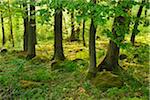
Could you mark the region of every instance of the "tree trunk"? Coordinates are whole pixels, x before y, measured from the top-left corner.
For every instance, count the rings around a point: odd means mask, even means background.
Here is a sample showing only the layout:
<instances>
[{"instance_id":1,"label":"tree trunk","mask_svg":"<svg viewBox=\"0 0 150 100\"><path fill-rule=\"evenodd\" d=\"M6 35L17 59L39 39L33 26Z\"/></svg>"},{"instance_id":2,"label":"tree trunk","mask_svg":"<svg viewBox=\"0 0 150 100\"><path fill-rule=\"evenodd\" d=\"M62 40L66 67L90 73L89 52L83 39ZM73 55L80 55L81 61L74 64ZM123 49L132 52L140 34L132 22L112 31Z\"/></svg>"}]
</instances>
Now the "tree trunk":
<instances>
[{"instance_id":1,"label":"tree trunk","mask_svg":"<svg viewBox=\"0 0 150 100\"><path fill-rule=\"evenodd\" d=\"M30 15L32 16L32 15L34 16L30 18L30 22L33 23L31 25L33 26L33 30L36 32L33 33L34 37L33 40L35 44L37 44L36 31L36 19L35 6L31 4L30 9L30 10L33 9L33 11L30 11ZM36 0L31 0L32 2L36 2Z\"/></svg>"},{"instance_id":2,"label":"tree trunk","mask_svg":"<svg viewBox=\"0 0 150 100\"><path fill-rule=\"evenodd\" d=\"M71 32L70 41L76 41L75 33L74 22L74 11L72 11L71 14Z\"/></svg>"},{"instance_id":3,"label":"tree trunk","mask_svg":"<svg viewBox=\"0 0 150 100\"><path fill-rule=\"evenodd\" d=\"M14 40L13 31L12 18L10 8L10 3L8 3L9 5L8 4L9 16L9 21L10 33L10 40L12 43L12 47L14 47Z\"/></svg>"},{"instance_id":4,"label":"tree trunk","mask_svg":"<svg viewBox=\"0 0 150 100\"><path fill-rule=\"evenodd\" d=\"M108 48L107 53L104 59L98 66L98 71L103 71L104 69L108 71L111 71L118 70L120 66L119 65L118 63L119 53L120 48L119 47L114 40L110 40ZM122 39L122 35L119 35L117 34L119 30L122 30L122 32L127 32L128 30L129 24L129 20L126 18L122 16L119 16L115 18L114 21L112 31L113 36L117 41L119 38L119 42L120 42L124 39L124 35ZM119 34L121 34L120 32Z\"/></svg>"},{"instance_id":5,"label":"tree trunk","mask_svg":"<svg viewBox=\"0 0 150 100\"><path fill-rule=\"evenodd\" d=\"M149 20L147 18L147 9L145 9L145 19L144 24L145 28L147 26L149 26Z\"/></svg>"},{"instance_id":6,"label":"tree trunk","mask_svg":"<svg viewBox=\"0 0 150 100\"><path fill-rule=\"evenodd\" d=\"M53 59L58 60L64 60L65 58L63 51L63 47L62 40L63 40L62 35L62 10L60 9L55 9L54 22L54 55Z\"/></svg>"},{"instance_id":7,"label":"tree trunk","mask_svg":"<svg viewBox=\"0 0 150 100\"><path fill-rule=\"evenodd\" d=\"M1 18L1 22L2 34L2 46L4 46L6 42L5 38L4 25L4 18L3 20L2 10L0 13Z\"/></svg>"},{"instance_id":8,"label":"tree trunk","mask_svg":"<svg viewBox=\"0 0 150 100\"><path fill-rule=\"evenodd\" d=\"M28 12L28 8L27 4L24 3L23 6L25 10L25 12L23 13L25 13L23 18L24 22L24 35L23 39L24 37L23 45L24 51L27 51L28 49L28 36L29 32L28 34L29 30L29 25L28 27L29 23Z\"/></svg>"},{"instance_id":9,"label":"tree trunk","mask_svg":"<svg viewBox=\"0 0 150 100\"><path fill-rule=\"evenodd\" d=\"M82 34L83 46L86 46L85 38L84 33L85 35L85 20L83 20L83 29Z\"/></svg>"},{"instance_id":10,"label":"tree trunk","mask_svg":"<svg viewBox=\"0 0 150 100\"><path fill-rule=\"evenodd\" d=\"M77 42L79 40L80 32L80 25L82 24L79 23L77 28L75 32L76 35L75 35Z\"/></svg>"},{"instance_id":11,"label":"tree trunk","mask_svg":"<svg viewBox=\"0 0 150 100\"><path fill-rule=\"evenodd\" d=\"M145 7L145 18L144 25L145 27L149 26L149 22L150 24L149 19L147 19L148 15L147 16L149 6L147 7ZM145 0L145 3L149 3L149 1L147 0Z\"/></svg>"},{"instance_id":12,"label":"tree trunk","mask_svg":"<svg viewBox=\"0 0 150 100\"><path fill-rule=\"evenodd\" d=\"M27 58L30 59L31 59L36 56L35 48L36 40L35 42L36 38L36 34L35 36L36 32L36 23L35 16L36 18L35 13L35 7L32 3L32 5L30 5L30 19L29 30L28 39L28 43ZM31 1L35 3L35 0L33 0Z\"/></svg>"},{"instance_id":13,"label":"tree trunk","mask_svg":"<svg viewBox=\"0 0 150 100\"><path fill-rule=\"evenodd\" d=\"M88 78L90 79L96 76L96 53L95 44L96 30L96 26L94 24L94 19L91 19L91 23L89 35L89 57L90 61L88 74L87 77ZM96 0L91 1L94 2L96 5Z\"/></svg>"},{"instance_id":14,"label":"tree trunk","mask_svg":"<svg viewBox=\"0 0 150 100\"><path fill-rule=\"evenodd\" d=\"M139 9L137 14L137 18L134 25L134 29L132 31L131 39L130 40L132 44L133 46L135 42L135 38L139 31L138 28L139 23L139 19L141 15L143 7L143 2L144 4L145 0L143 0L141 5Z\"/></svg>"}]
</instances>

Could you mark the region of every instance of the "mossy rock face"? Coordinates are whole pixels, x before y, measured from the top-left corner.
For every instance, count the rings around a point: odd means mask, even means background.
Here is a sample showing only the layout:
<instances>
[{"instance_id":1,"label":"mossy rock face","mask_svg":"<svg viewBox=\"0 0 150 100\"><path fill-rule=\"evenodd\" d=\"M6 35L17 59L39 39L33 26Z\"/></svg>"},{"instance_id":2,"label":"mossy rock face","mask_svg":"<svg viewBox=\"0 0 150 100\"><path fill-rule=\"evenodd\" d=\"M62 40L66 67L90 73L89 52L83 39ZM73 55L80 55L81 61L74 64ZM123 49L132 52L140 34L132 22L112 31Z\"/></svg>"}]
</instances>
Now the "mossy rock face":
<instances>
[{"instance_id":1,"label":"mossy rock face","mask_svg":"<svg viewBox=\"0 0 150 100\"><path fill-rule=\"evenodd\" d=\"M97 87L102 88L100 89L105 89L113 87L120 87L124 84L123 83L120 77L116 75L111 73L111 72L108 71L105 71L97 73L96 77L95 78L91 80L92 84L96 86Z\"/></svg>"}]
</instances>

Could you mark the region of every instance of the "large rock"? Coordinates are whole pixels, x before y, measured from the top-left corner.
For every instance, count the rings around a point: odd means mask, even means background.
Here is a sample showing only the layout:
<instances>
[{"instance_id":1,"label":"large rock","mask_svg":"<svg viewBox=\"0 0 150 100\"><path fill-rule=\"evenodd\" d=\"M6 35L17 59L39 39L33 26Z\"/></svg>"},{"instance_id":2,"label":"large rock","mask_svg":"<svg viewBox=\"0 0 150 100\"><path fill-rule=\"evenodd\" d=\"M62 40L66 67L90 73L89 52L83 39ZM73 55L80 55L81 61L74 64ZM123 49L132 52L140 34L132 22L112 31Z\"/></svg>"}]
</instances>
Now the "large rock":
<instances>
[{"instance_id":1,"label":"large rock","mask_svg":"<svg viewBox=\"0 0 150 100\"><path fill-rule=\"evenodd\" d=\"M96 77L93 79L92 80L91 82L93 82L91 83L97 87L102 88L100 89L105 89L113 87L120 87L124 84L123 83L121 79L118 75L112 74L112 73L108 71L105 71L97 73Z\"/></svg>"}]
</instances>

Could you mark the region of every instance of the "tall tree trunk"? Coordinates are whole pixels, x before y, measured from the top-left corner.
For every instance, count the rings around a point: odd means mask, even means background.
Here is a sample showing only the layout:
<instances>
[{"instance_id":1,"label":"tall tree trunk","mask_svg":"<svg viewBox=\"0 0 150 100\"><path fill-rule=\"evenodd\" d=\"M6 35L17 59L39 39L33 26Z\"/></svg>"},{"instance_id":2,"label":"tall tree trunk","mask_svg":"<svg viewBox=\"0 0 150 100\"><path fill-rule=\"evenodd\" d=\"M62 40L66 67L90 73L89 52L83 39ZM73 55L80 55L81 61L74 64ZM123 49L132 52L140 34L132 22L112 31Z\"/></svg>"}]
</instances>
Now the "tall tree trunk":
<instances>
[{"instance_id":1,"label":"tall tree trunk","mask_svg":"<svg viewBox=\"0 0 150 100\"><path fill-rule=\"evenodd\" d=\"M62 35L62 10L60 9L55 9L54 22L54 55L53 59L58 60L64 60L65 58L63 51L63 47L62 40L63 40Z\"/></svg>"},{"instance_id":2,"label":"tall tree trunk","mask_svg":"<svg viewBox=\"0 0 150 100\"><path fill-rule=\"evenodd\" d=\"M86 46L85 37L85 20L83 20L83 29L82 34L83 46Z\"/></svg>"},{"instance_id":3,"label":"tall tree trunk","mask_svg":"<svg viewBox=\"0 0 150 100\"><path fill-rule=\"evenodd\" d=\"M30 59L31 59L36 56L35 48L36 40L35 42L36 38L36 23L35 16L36 18L35 13L35 5L31 4L33 5L30 5L30 19L29 30L28 39L28 43L27 58ZM35 3L35 0L30 0L34 3Z\"/></svg>"},{"instance_id":4,"label":"tall tree trunk","mask_svg":"<svg viewBox=\"0 0 150 100\"><path fill-rule=\"evenodd\" d=\"M75 33L74 18L74 11L72 11L71 14L71 32L70 41L75 41L76 40Z\"/></svg>"},{"instance_id":5,"label":"tall tree trunk","mask_svg":"<svg viewBox=\"0 0 150 100\"><path fill-rule=\"evenodd\" d=\"M10 2L8 2L9 6L8 4L9 16L9 21L10 33L10 39L12 43L12 47L14 47L14 41L13 30L12 19L10 7Z\"/></svg>"},{"instance_id":6,"label":"tall tree trunk","mask_svg":"<svg viewBox=\"0 0 150 100\"><path fill-rule=\"evenodd\" d=\"M76 36L76 40L78 41L79 40L80 32L80 27L81 23L79 23L77 28L75 32Z\"/></svg>"},{"instance_id":7,"label":"tall tree trunk","mask_svg":"<svg viewBox=\"0 0 150 100\"><path fill-rule=\"evenodd\" d=\"M138 28L139 23L139 19L141 15L143 7L143 5L145 1L146 0L143 0L141 5L139 9L137 14L137 18L134 25L134 29L132 31L131 39L130 40L132 44L133 46L135 42L135 38L139 31Z\"/></svg>"},{"instance_id":8,"label":"tall tree trunk","mask_svg":"<svg viewBox=\"0 0 150 100\"><path fill-rule=\"evenodd\" d=\"M2 34L2 46L4 46L6 42L5 38L4 25L4 18L3 20L2 10L0 13L1 18L1 22Z\"/></svg>"},{"instance_id":9,"label":"tall tree trunk","mask_svg":"<svg viewBox=\"0 0 150 100\"><path fill-rule=\"evenodd\" d=\"M94 20L92 17L91 22L91 23L89 35L89 57L90 61L88 74L87 78L91 79L91 78L95 77L96 73L96 53L95 44L96 30L96 26L94 24ZM96 0L92 0L92 3L93 1L96 5Z\"/></svg>"},{"instance_id":10,"label":"tall tree trunk","mask_svg":"<svg viewBox=\"0 0 150 100\"><path fill-rule=\"evenodd\" d=\"M145 7L145 17L144 26L149 26L149 22L150 23L148 19L147 18L148 15L147 14L149 6L147 7ZM145 3L149 3L149 1L147 0L145 0Z\"/></svg>"},{"instance_id":11,"label":"tall tree trunk","mask_svg":"<svg viewBox=\"0 0 150 100\"><path fill-rule=\"evenodd\" d=\"M149 26L149 20L145 18L147 18L147 9L145 9L145 17L144 26Z\"/></svg>"},{"instance_id":12,"label":"tall tree trunk","mask_svg":"<svg viewBox=\"0 0 150 100\"><path fill-rule=\"evenodd\" d=\"M112 71L118 69L120 67L118 63L119 53L120 48L119 47L114 40L110 40L108 48L107 53L104 59L98 66L98 71L103 71L103 69L107 70L108 71ZM124 34L122 38L122 35L119 35L117 34L119 30L119 33L121 29L123 31L121 32L126 32L128 31L129 23L129 19L126 18L122 16L119 16L115 18L114 21L112 31L113 37L120 42L124 39Z\"/></svg>"},{"instance_id":13,"label":"tall tree trunk","mask_svg":"<svg viewBox=\"0 0 150 100\"><path fill-rule=\"evenodd\" d=\"M32 24L31 25L33 26L33 30L36 32L33 33L34 37L33 40L35 44L37 44L36 31L36 12L35 14L36 10L35 12L35 7L36 6L32 5L30 6L30 10L33 9L33 11L30 11L30 15L32 16L33 14L33 17L30 17L30 21ZM36 2L36 0L35 0L31 0L29 1Z\"/></svg>"},{"instance_id":14,"label":"tall tree trunk","mask_svg":"<svg viewBox=\"0 0 150 100\"><path fill-rule=\"evenodd\" d=\"M24 3L23 6L25 10L23 19L24 21L24 34L23 39L24 39L23 43L23 47L24 51L27 51L28 49L28 39L29 29L29 25L28 27L29 23L28 12L28 8L27 3Z\"/></svg>"}]
</instances>

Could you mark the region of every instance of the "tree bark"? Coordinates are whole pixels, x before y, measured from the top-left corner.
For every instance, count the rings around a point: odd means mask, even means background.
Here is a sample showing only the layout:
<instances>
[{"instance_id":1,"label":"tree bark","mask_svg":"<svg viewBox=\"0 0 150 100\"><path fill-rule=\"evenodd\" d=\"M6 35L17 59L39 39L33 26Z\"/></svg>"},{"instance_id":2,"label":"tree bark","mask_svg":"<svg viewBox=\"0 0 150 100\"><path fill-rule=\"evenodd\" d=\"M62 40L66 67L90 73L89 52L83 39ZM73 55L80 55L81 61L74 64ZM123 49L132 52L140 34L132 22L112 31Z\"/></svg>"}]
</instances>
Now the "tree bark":
<instances>
[{"instance_id":1,"label":"tree bark","mask_svg":"<svg viewBox=\"0 0 150 100\"><path fill-rule=\"evenodd\" d=\"M75 32L74 19L74 11L72 11L71 14L71 32L70 41L76 41Z\"/></svg>"},{"instance_id":2,"label":"tree bark","mask_svg":"<svg viewBox=\"0 0 150 100\"><path fill-rule=\"evenodd\" d=\"M36 40L35 42L36 38L36 34L35 36L36 32L36 21L35 16L36 18L35 13L35 6L34 5L30 5L30 22L29 27L28 42L28 47L27 54L27 58L30 59L34 58L36 55L35 48ZM33 0L31 1L35 3L35 0Z\"/></svg>"},{"instance_id":3,"label":"tree bark","mask_svg":"<svg viewBox=\"0 0 150 100\"><path fill-rule=\"evenodd\" d=\"M110 40L108 48L107 53L104 59L98 66L98 71L103 71L104 69L108 71L111 71L118 70L120 67L118 63L119 53L120 48L115 41L116 40ZM113 36L117 41L119 38L119 42L120 42L124 39L124 35L122 39L121 37L123 36L117 34L120 29L121 30L124 31L122 32L128 31L129 24L129 20L126 18L122 16L119 16L115 18L114 21L112 31ZM118 29L119 27L119 30Z\"/></svg>"},{"instance_id":4,"label":"tree bark","mask_svg":"<svg viewBox=\"0 0 150 100\"><path fill-rule=\"evenodd\" d=\"M143 7L143 2L144 4L145 0L143 0L141 5L139 9L137 14L137 18L134 25L134 29L132 31L131 39L130 40L132 44L133 46L135 42L135 38L139 31L138 28L139 23L139 19L141 15Z\"/></svg>"},{"instance_id":5,"label":"tree bark","mask_svg":"<svg viewBox=\"0 0 150 100\"><path fill-rule=\"evenodd\" d=\"M62 40L63 40L62 35L62 10L60 9L55 9L54 22L54 55L53 59L56 60L64 60L65 58L63 51L63 47Z\"/></svg>"},{"instance_id":6,"label":"tree bark","mask_svg":"<svg viewBox=\"0 0 150 100\"><path fill-rule=\"evenodd\" d=\"M36 31L36 16L35 11L36 13L35 8L35 6L34 5L30 5L30 10L34 9L32 10L34 11L30 11L30 15L34 17L30 17L30 22L33 24L31 24L33 28L33 29L35 32L33 34L33 38L34 36L33 40L35 44L37 44ZM36 2L36 0L31 0L32 2Z\"/></svg>"},{"instance_id":7,"label":"tree bark","mask_svg":"<svg viewBox=\"0 0 150 100\"><path fill-rule=\"evenodd\" d=\"M4 25L4 18L3 20L2 10L0 13L1 18L1 22L2 34L2 46L4 46L6 42L5 38Z\"/></svg>"},{"instance_id":8,"label":"tree bark","mask_svg":"<svg viewBox=\"0 0 150 100\"><path fill-rule=\"evenodd\" d=\"M145 13L144 11L145 18L144 25L145 27L149 26L150 23L148 19L146 18L148 17L147 12L148 14L148 8L150 7L145 7ZM145 0L145 3L149 3L149 1L147 0Z\"/></svg>"},{"instance_id":9,"label":"tree bark","mask_svg":"<svg viewBox=\"0 0 150 100\"><path fill-rule=\"evenodd\" d=\"M82 34L83 46L86 46L85 37L85 20L83 20L83 29Z\"/></svg>"},{"instance_id":10,"label":"tree bark","mask_svg":"<svg viewBox=\"0 0 150 100\"><path fill-rule=\"evenodd\" d=\"M76 36L75 35L77 42L79 40L80 32L80 27L81 23L79 23L77 28L75 32Z\"/></svg>"},{"instance_id":11,"label":"tree bark","mask_svg":"<svg viewBox=\"0 0 150 100\"><path fill-rule=\"evenodd\" d=\"M23 18L24 22L24 38L23 36L24 40L23 43L23 47L24 51L27 51L28 49L28 39L29 29L29 25L28 27L29 23L28 12L28 8L27 3L24 3L23 6L25 10L25 12L23 13L25 13Z\"/></svg>"},{"instance_id":12,"label":"tree bark","mask_svg":"<svg viewBox=\"0 0 150 100\"><path fill-rule=\"evenodd\" d=\"M88 78L90 79L96 76L96 53L95 44L96 30L96 26L94 24L94 20L92 17L91 22L91 23L89 35L89 57L90 61L88 74L87 77ZM91 1L94 2L96 5L96 0Z\"/></svg>"},{"instance_id":13,"label":"tree bark","mask_svg":"<svg viewBox=\"0 0 150 100\"><path fill-rule=\"evenodd\" d=\"M10 33L10 40L12 43L12 47L14 47L14 40L13 31L12 18L10 8L10 2L8 3L9 5L8 4L9 16L9 21Z\"/></svg>"}]
</instances>

